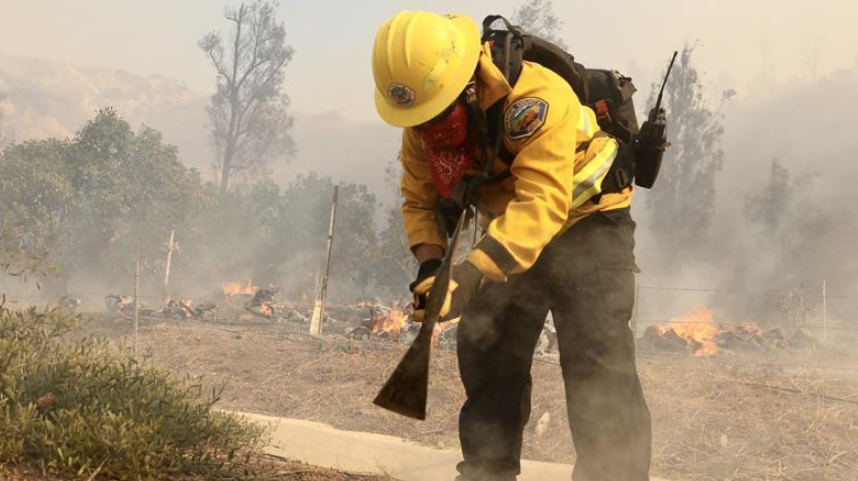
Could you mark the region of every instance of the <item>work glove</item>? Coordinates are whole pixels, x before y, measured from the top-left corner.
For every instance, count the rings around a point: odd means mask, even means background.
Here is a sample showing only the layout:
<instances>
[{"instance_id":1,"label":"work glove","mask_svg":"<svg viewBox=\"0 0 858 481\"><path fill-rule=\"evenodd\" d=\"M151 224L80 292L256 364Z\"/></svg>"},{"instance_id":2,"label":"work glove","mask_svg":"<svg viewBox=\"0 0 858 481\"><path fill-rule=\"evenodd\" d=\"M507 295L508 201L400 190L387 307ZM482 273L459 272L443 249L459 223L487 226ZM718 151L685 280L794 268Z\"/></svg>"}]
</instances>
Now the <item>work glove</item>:
<instances>
[{"instance_id":1,"label":"work glove","mask_svg":"<svg viewBox=\"0 0 858 481\"><path fill-rule=\"evenodd\" d=\"M428 294L433 284L437 273L442 263L441 259L430 259L421 263L419 267L416 279L408 286L413 295L413 307L412 320L415 322L422 322L425 315L425 310Z\"/></svg>"},{"instance_id":2,"label":"work glove","mask_svg":"<svg viewBox=\"0 0 858 481\"><path fill-rule=\"evenodd\" d=\"M451 281L445 294L445 300L439 316L441 322L452 320L461 316L465 308L484 282L484 275L471 262L465 261L454 266ZM411 318L416 322L422 322L425 316L426 299L433 283L438 268L435 267L434 272L428 277L420 282L412 283L412 291L415 295L414 312ZM418 281L420 276L418 272Z\"/></svg>"},{"instance_id":3,"label":"work glove","mask_svg":"<svg viewBox=\"0 0 858 481\"><path fill-rule=\"evenodd\" d=\"M452 320L461 317L465 309L472 299L483 285L485 278L484 274L471 262L465 261L454 266L451 280L446 297L445 302L440 315L440 321L443 322Z\"/></svg>"}]
</instances>

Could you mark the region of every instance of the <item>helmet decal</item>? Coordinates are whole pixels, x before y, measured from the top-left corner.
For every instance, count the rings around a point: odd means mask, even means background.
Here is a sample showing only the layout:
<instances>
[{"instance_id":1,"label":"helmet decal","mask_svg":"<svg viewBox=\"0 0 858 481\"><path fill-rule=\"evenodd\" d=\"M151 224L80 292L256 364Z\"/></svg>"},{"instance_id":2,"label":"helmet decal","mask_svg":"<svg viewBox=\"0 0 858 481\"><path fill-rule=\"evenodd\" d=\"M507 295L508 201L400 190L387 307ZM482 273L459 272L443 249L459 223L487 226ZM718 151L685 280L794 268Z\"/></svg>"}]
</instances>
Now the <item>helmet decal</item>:
<instances>
[{"instance_id":1,"label":"helmet decal","mask_svg":"<svg viewBox=\"0 0 858 481\"><path fill-rule=\"evenodd\" d=\"M456 100L476 70L483 52L479 27L473 19L463 16L451 15L445 16L426 11L409 11L398 13L382 25L377 32L373 48L372 67L375 86L373 96L376 109L380 117L389 124L400 127L414 127L430 120Z\"/></svg>"},{"instance_id":2,"label":"helmet decal","mask_svg":"<svg viewBox=\"0 0 858 481\"><path fill-rule=\"evenodd\" d=\"M388 89L388 97L399 106L405 108L411 107L414 103L415 97L415 91L408 86L397 83L391 83Z\"/></svg>"}]
</instances>

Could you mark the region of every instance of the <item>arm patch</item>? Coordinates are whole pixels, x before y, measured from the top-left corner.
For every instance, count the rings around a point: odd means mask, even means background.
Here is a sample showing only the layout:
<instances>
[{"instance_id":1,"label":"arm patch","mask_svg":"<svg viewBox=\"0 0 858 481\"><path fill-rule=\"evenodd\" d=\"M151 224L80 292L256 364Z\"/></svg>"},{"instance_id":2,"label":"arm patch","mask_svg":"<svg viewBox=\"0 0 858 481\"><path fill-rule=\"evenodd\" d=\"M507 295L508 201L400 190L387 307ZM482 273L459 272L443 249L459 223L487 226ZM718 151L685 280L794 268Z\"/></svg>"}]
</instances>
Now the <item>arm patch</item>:
<instances>
[{"instance_id":1,"label":"arm patch","mask_svg":"<svg viewBox=\"0 0 858 481\"><path fill-rule=\"evenodd\" d=\"M510 140L516 140L530 137L544 125L547 116L548 108L548 104L545 100L535 97L520 98L511 104L507 108L504 114L504 126L506 134Z\"/></svg>"}]
</instances>

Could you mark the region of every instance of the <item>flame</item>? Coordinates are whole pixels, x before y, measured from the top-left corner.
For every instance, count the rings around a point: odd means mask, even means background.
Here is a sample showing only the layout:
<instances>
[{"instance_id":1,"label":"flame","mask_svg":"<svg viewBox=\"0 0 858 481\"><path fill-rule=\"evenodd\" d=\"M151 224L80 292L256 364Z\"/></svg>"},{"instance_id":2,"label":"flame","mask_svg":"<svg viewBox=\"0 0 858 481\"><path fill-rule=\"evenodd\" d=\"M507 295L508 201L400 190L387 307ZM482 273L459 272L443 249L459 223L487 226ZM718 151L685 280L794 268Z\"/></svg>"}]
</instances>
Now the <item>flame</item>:
<instances>
[{"instance_id":1,"label":"flame","mask_svg":"<svg viewBox=\"0 0 858 481\"><path fill-rule=\"evenodd\" d=\"M257 287L255 287L252 280L248 280L244 286L241 281L236 281L222 284L222 289L225 297L228 297L238 295L253 295L256 291Z\"/></svg>"},{"instance_id":2,"label":"flame","mask_svg":"<svg viewBox=\"0 0 858 481\"><path fill-rule=\"evenodd\" d=\"M698 308L693 311L678 319L670 320L670 326L676 333L679 336L687 341L699 346L695 352L695 356L702 357L710 357L718 354L718 347L715 342L715 340L719 332L719 326L714 322L713 318L714 310L707 308Z\"/></svg>"},{"instance_id":3,"label":"flame","mask_svg":"<svg viewBox=\"0 0 858 481\"><path fill-rule=\"evenodd\" d=\"M749 318L739 325L735 330L737 332L746 332L751 333L759 337L764 337L764 331Z\"/></svg>"},{"instance_id":4,"label":"flame","mask_svg":"<svg viewBox=\"0 0 858 481\"><path fill-rule=\"evenodd\" d=\"M267 317L269 317L273 316L273 309L272 305L268 302L262 302L260 305L260 310L261 314Z\"/></svg>"},{"instance_id":5,"label":"flame","mask_svg":"<svg viewBox=\"0 0 858 481\"><path fill-rule=\"evenodd\" d=\"M669 325L663 325L653 326L654 330L653 334L659 337L665 336L672 331L677 336L684 341L687 346L695 349L695 357L711 357L720 354L719 344L725 346L726 352L730 353L729 349L736 335L741 340L756 339L758 343L762 343L766 333L756 324L750 320L746 320L738 325L729 324L725 326L714 323L714 310L707 308L698 308L681 317L670 321Z\"/></svg>"},{"instance_id":6,"label":"flame","mask_svg":"<svg viewBox=\"0 0 858 481\"><path fill-rule=\"evenodd\" d=\"M408 320L408 315L402 309L378 307L374 310L373 317L373 323L372 334L377 335L382 333L386 333L389 339L398 340L400 335L400 331L406 324Z\"/></svg>"}]
</instances>

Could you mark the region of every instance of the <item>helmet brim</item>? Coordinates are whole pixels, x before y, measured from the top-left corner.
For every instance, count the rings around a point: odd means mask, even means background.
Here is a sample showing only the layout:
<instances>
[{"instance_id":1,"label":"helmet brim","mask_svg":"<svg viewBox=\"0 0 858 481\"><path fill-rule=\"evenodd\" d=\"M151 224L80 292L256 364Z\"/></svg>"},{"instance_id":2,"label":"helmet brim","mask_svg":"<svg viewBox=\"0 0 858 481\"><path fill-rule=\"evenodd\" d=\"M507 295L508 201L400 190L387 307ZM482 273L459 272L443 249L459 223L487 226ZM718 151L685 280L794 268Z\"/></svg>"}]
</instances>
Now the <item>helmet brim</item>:
<instances>
[{"instance_id":1,"label":"helmet brim","mask_svg":"<svg viewBox=\"0 0 858 481\"><path fill-rule=\"evenodd\" d=\"M400 127L414 127L430 120L442 112L454 102L465 88L475 72L482 46L479 28L471 19L465 16L458 16L450 19L465 37L465 49L460 67L453 78L445 84L439 87L439 91L431 100L409 107L401 107L395 106L388 101L385 94L376 87L374 91L374 98L377 111L382 119L389 124Z\"/></svg>"}]
</instances>

